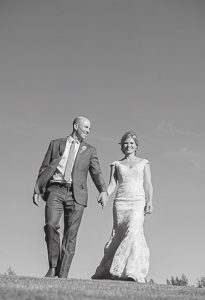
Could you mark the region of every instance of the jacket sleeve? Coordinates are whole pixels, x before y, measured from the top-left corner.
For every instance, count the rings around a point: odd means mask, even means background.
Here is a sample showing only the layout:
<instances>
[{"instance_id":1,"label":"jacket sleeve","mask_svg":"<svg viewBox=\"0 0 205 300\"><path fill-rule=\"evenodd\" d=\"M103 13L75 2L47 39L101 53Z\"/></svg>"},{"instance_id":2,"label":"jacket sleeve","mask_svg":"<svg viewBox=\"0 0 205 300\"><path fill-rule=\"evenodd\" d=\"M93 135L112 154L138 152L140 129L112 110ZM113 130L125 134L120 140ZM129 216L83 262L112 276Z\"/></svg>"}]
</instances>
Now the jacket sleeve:
<instances>
[{"instance_id":1,"label":"jacket sleeve","mask_svg":"<svg viewBox=\"0 0 205 300\"><path fill-rule=\"evenodd\" d=\"M39 187L37 183L38 179L42 173L48 166L50 162L51 158L52 148L52 140L49 145L48 149L44 157L43 161L39 170L38 176L36 182L34 189L34 193L41 194L40 189L39 191Z\"/></svg>"},{"instance_id":2,"label":"jacket sleeve","mask_svg":"<svg viewBox=\"0 0 205 300\"><path fill-rule=\"evenodd\" d=\"M106 185L103 176L100 166L99 160L97 156L97 153L95 148L93 148L93 152L92 152L90 160L90 164L89 171L92 179L95 185L99 192L107 191L106 190Z\"/></svg>"},{"instance_id":3,"label":"jacket sleeve","mask_svg":"<svg viewBox=\"0 0 205 300\"><path fill-rule=\"evenodd\" d=\"M39 170L38 178L42 173L46 168L47 168L50 163L51 159L52 147L52 140L49 145L48 149L44 157L43 161Z\"/></svg>"}]
</instances>

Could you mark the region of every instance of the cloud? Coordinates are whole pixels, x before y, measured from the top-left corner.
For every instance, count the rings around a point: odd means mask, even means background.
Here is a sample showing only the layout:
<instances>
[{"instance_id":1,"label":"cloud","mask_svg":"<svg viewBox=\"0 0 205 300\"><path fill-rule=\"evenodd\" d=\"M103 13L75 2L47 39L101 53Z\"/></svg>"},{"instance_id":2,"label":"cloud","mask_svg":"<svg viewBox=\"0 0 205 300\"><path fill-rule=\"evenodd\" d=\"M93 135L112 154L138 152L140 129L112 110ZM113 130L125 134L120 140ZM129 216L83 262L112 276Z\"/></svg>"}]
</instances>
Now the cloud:
<instances>
[{"instance_id":1,"label":"cloud","mask_svg":"<svg viewBox=\"0 0 205 300\"><path fill-rule=\"evenodd\" d=\"M199 133L189 130L183 130L176 127L171 123L168 123L162 122L157 126L157 130L160 132L172 134L176 134L185 136L194 137L198 137L203 136L201 135L203 134Z\"/></svg>"},{"instance_id":2,"label":"cloud","mask_svg":"<svg viewBox=\"0 0 205 300\"><path fill-rule=\"evenodd\" d=\"M192 151L187 148L180 148L182 149L174 150L170 151L165 154L165 157L168 159L173 159L179 161L179 160L182 161L190 163L194 168L197 171L205 170L205 152L196 152Z\"/></svg>"}]
</instances>

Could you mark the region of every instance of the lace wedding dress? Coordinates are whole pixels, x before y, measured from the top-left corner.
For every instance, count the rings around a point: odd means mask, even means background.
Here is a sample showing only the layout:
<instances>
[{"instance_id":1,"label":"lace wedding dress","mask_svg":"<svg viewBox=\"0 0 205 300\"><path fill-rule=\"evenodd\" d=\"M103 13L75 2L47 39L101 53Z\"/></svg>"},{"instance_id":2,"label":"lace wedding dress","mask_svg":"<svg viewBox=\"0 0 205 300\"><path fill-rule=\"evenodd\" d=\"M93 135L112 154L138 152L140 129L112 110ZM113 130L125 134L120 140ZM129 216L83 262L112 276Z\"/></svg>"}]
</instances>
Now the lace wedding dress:
<instances>
[{"instance_id":1,"label":"lace wedding dress","mask_svg":"<svg viewBox=\"0 0 205 300\"><path fill-rule=\"evenodd\" d=\"M145 194L143 186L144 169L145 165L149 163L147 159L143 159L133 167L129 167L125 165L120 161L116 161L111 164L115 166L115 171L117 172L118 186L113 205L113 229L109 240L105 246L104 251L104 256L100 264L97 268L95 274L91 277L94 279L120 279L124 280L131 278L139 282L144 282L149 268L149 249L147 246L143 229L144 216L145 198Z\"/></svg>"}]
</instances>

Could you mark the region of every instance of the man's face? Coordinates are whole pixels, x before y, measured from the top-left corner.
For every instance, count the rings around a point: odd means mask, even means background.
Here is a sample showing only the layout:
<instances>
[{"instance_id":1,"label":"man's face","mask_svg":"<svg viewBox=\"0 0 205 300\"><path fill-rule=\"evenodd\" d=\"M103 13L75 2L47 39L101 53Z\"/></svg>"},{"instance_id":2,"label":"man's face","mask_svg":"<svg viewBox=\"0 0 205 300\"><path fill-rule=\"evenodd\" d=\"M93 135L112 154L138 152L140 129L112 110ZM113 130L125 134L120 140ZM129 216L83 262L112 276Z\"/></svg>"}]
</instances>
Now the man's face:
<instances>
[{"instance_id":1,"label":"man's face","mask_svg":"<svg viewBox=\"0 0 205 300\"><path fill-rule=\"evenodd\" d=\"M75 131L76 135L79 140L83 140L88 136L90 129L90 121L87 119L80 119L78 124L75 124Z\"/></svg>"}]
</instances>

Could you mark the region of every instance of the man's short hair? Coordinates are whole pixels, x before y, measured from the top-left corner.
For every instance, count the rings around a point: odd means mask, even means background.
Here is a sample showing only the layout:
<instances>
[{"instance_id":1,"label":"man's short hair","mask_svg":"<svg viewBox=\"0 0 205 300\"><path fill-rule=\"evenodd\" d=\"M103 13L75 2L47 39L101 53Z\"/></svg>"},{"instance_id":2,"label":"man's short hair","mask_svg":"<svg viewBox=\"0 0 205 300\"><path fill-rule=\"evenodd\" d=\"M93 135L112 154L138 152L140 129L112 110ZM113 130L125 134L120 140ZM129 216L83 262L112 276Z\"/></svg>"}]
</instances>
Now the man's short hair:
<instances>
[{"instance_id":1,"label":"man's short hair","mask_svg":"<svg viewBox=\"0 0 205 300\"><path fill-rule=\"evenodd\" d=\"M80 116L76 117L73 121L73 129L75 124L79 124L81 119L85 119L89 120L89 119L83 116Z\"/></svg>"}]
</instances>

